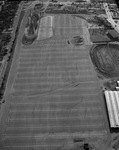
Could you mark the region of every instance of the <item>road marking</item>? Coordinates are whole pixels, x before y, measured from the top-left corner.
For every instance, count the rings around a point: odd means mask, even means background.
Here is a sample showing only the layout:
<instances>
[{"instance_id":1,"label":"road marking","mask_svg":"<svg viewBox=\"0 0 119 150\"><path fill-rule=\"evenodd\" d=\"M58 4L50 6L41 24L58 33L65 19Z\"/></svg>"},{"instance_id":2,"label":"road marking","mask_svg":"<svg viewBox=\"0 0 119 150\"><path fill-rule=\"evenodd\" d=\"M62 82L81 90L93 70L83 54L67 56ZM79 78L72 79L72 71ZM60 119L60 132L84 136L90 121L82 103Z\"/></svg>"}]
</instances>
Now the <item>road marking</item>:
<instances>
[{"instance_id":1,"label":"road marking","mask_svg":"<svg viewBox=\"0 0 119 150\"><path fill-rule=\"evenodd\" d=\"M18 122L22 121L26 121L24 123L29 121L29 123L33 121L44 121L42 120L50 122L52 121L50 120L55 121L55 123L61 120L67 119L64 121L71 121L75 120L76 121L75 119L77 119L77 123L80 119L80 121L84 121L83 120L87 122L87 124L90 118L91 120L89 121L91 121L95 124L93 121L97 121L95 122L99 121L100 123L103 118L103 116L94 116L92 115L88 116L90 115L85 116L84 114L84 116L74 117L69 117L71 116L65 117L58 117L58 114L57 116L53 118L50 118L46 119L48 118L35 117L31 118L27 116L28 117L20 118L15 118L15 119L11 117L11 118L8 119L6 123L17 122L18 120ZM79 125L80 127L80 124ZM75 125L74 126L75 128Z\"/></svg>"},{"instance_id":2,"label":"road marking","mask_svg":"<svg viewBox=\"0 0 119 150\"><path fill-rule=\"evenodd\" d=\"M96 123L92 121L93 122L89 123L88 120L86 120L87 122L86 123L82 123L77 125L74 125L73 122L67 126L68 125L63 125L59 126L57 125L49 124L49 129L50 127L55 128L63 128L61 129L66 128L73 128L71 129L79 128L79 129L85 126L86 128L86 126L92 128L93 127L97 128L102 127L104 126L104 122L101 121L103 120L98 120L101 122ZM31 122L29 125L25 126L21 126L17 125L15 127L14 123L11 127L8 121L8 128L7 126L6 131L11 129L16 130L14 129L20 130L20 128L23 129L45 129L47 124L42 125L42 124L39 123L39 125L38 123L36 127L35 125L37 124L32 124L33 125L34 126L29 126L31 125ZM70 122L74 120L69 120ZM42 126L43 127L40 126L41 124ZM25 125L24 123L23 125ZM49 122L50 124L50 121ZM67 122L68 124L68 121Z\"/></svg>"},{"instance_id":3,"label":"road marking","mask_svg":"<svg viewBox=\"0 0 119 150\"><path fill-rule=\"evenodd\" d=\"M31 144L25 145L20 145L18 144L17 146L13 145L12 146L8 145L6 145L3 147L10 148L18 148L16 149L23 148L35 148L48 147L58 147L63 145L61 144L53 145L49 144L51 145L43 144L45 145L41 144L35 144L37 143L30 145Z\"/></svg>"},{"instance_id":4,"label":"road marking","mask_svg":"<svg viewBox=\"0 0 119 150\"><path fill-rule=\"evenodd\" d=\"M13 134L8 135L4 134L2 138L2 141L10 139L13 140L17 138L17 139L26 138L30 140L35 138L35 139L39 140L38 141L43 139L44 138L45 138L44 141L48 139L49 138L50 138L54 140L58 140L66 138L72 137L72 139L76 137L80 138L87 137L93 138L95 137L99 137L99 138L106 135L107 133L107 131L105 130L101 131L97 132L99 131L82 132L70 133L58 133L50 134L46 133L42 134L43 133L39 134L36 134L35 137L30 134L31 133L22 135L18 134L20 135L14 135L16 134L12 135ZM36 142L35 145L37 145ZM33 147L33 144L32 145Z\"/></svg>"},{"instance_id":5,"label":"road marking","mask_svg":"<svg viewBox=\"0 0 119 150\"><path fill-rule=\"evenodd\" d=\"M99 136L105 135L106 133L105 129L104 131L98 131L100 132L96 131L84 132L68 133L57 133L51 134L47 133L41 134L43 133L35 135L35 138L41 139L40 138L42 139L44 137L48 137L45 139L52 137L50 138L54 138L54 140L57 139L55 140L59 139L57 140L64 138L65 136L65 138L70 136L70 137L74 138L72 137L81 137L90 136L94 136L94 137L98 135ZM25 134L26 135L17 135L13 134L12 136L12 134L8 135L9 134L5 135L7 134L3 134L4 138L10 138L8 137L13 138L22 138L20 137L32 138L30 137L34 138L34 136L32 136L29 132L29 135Z\"/></svg>"},{"instance_id":6,"label":"road marking","mask_svg":"<svg viewBox=\"0 0 119 150\"><path fill-rule=\"evenodd\" d=\"M67 104L71 105L72 104L76 104L74 105L79 104L81 104L82 103L84 107L88 106L89 108L90 105L93 106L96 104L99 105L101 102L96 99L96 98L92 100L93 99L88 100L90 99L84 100L86 99L82 100L80 97L80 99L69 101L68 100L64 102L64 99L63 101L61 100L60 102L56 100L57 101L52 101L51 99L51 101L47 102L46 100L44 103L44 101L40 103L36 103L36 101L33 103L32 103L28 101L28 103L24 102L22 103L20 102L16 103L12 102L10 107L12 108L10 109L13 109L17 107L17 111L19 106L20 110L22 106L23 109L23 106L27 108L31 106L29 106L30 104L33 109L35 105L36 106L39 107L37 106L48 105L49 103L50 102L52 104L53 102L56 106L57 104L57 107L60 107L60 105L69 106ZM95 107L91 108L93 109L97 108Z\"/></svg>"},{"instance_id":7,"label":"road marking","mask_svg":"<svg viewBox=\"0 0 119 150\"><path fill-rule=\"evenodd\" d=\"M71 111L77 110L81 111L81 110L85 111L83 110L87 109L87 111L101 110L103 109L98 106L94 106L96 107L94 108L93 106L95 105L90 106L86 105L82 106L84 105L80 105L83 107L76 106L80 104L80 102L77 104L78 103L73 103L74 105L75 104L75 107L74 106L73 104L72 108L70 105L69 105L71 108L69 109L71 110L66 109L65 107L68 107L68 105L67 106L66 104L64 108L59 109L59 108L57 108L58 106L57 106L56 106L56 110L57 111L55 111L51 109L49 110L45 109L41 110L43 109L39 109L41 108L36 105L34 105L36 106L31 109L27 109L29 108L27 106L25 110L24 111L21 107L19 111L19 108L16 108L17 106L15 107L16 109L17 110L12 109L8 112L11 113L16 113L31 112L35 112L33 113L38 112L42 112L40 113L45 112L53 112L51 111L56 112L57 112L62 110L63 112L65 111L69 111L73 110ZM42 106L47 107L45 105ZM74 109L76 107L79 107L75 109ZM57 104L58 105L58 104L57 102L55 105ZM67 103L69 104L71 104L71 103ZM98 105L98 103L96 104ZM62 107L60 106L59 107Z\"/></svg>"},{"instance_id":8,"label":"road marking","mask_svg":"<svg viewBox=\"0 0 119 150\"><path fill-rule=\"evenodd\" d=\"M58 99L52 100L53 99L49 100L50 99L43 100L39 102L39 100L38 99L34 100L34 102L29 101L29 99L25 100L22 101L24 102L22 102L18 100L18 101L17 103L15 99L14 102L11 102L11 106L15 106L16 108L16 106L25 105L32 105L32 108L35 104L35 106L38 105L36 106L41 105L46 105L50 103L48 102L56 104L61 104L66 105L64 104L68 105L67 104L71 105L69 104L82 103L86 105L89 104L93 105L91 104L97 104L101 103L98 98L98 100L97 101L97 96L100 96L97 94L95 98L95 95L92 96L94 97L89 97L89 95L86 96L88 97L79 97L79 98L74 100L72 99L68 100L70 99L68 97L66 101L64 100L56 100Z\"/></svg>"},{"instance_id":9,"label":"road marking","mask_svg":"<svg viewBox=\"0 0 119 150\"><path fill-rule=\"evenodd\" d=\"M42 96L44 97L52 94L52 93L57 92L62 90L62 88L58 89L56 91L53 90L53 91L50 92L45 92L41 94L37 94L37 93L35 95L21 95L21 93L19 93L20 91L17 91L18 93L15 92L15 93L13 93L14 98L16 98L16 99L12 100L13 101L16 102L16 100L17 98L24 97L25 98L26 97L27 99L25 99L25 101L29 101L29 99L28 98L36 98L36 97L41 98ZM82 96L85 102L85 97L89 97L92 96L92 97L96 96L96 98L95 101L99 101L99 99L97 99L97 97L99 97L99 94L95 93L92 94L92 93L85 93L85 95L83 95L81 94L82 97ZM36 99L35 102L39 99ZM18 101L17 103L19 103ZM38 91L39 92L39 90ZM97 96L96 95L97 95ZM89 101L89 100L88 100Z\"/></svg>"}]
</instances>

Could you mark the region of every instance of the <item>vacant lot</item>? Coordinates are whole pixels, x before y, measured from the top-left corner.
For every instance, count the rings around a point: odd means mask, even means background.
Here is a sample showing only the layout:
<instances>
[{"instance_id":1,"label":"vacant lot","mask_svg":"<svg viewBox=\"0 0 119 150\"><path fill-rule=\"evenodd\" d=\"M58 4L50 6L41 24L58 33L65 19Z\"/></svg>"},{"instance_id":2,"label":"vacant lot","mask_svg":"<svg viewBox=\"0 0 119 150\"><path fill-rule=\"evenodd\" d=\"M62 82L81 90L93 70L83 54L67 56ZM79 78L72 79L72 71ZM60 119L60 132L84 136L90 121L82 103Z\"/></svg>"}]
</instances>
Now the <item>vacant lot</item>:
<instances>
[{"instance_id":1,"label":"vacant lot","mask_svg":"<svg viewBox=\"0 0 119 150\"><path fill-rule=\"evenodd\" d=\"M73 17L70 15L61 15L57 14L59 15L54 15L53 37L49 39L40 41L38 40L34 42L31 46L24 46L23 44L19 50L19 55L17 61L16 68L14 71L14 79L10 78L8 80L12 79L12 86L10 91L11 99L8 100L9 104L6 109L8 110L6 114L7 118L4 122L3 133L2 131L1 142L2 150L55 150L61 149L65 146L68 141L73 141L73 138L77 137L92 138L101 138L105 135L107 131L105 121L105 112L103 106L103 100L101 95L97 76L94 69L90 59L89 52L91 46L86 44L82 46L78 47L74 47L66 42L77 35L86 36L85 30L83 28L85 24L83 19Z\"/></svg>"},{"instance_id":2,"label":"vacant lot","mask_svg":"<svg viewBox=\"0 0 119 150\"><path fill-rule=\"evenodd\" d=\"M102 28L103 29L99 28L97 29L89 29L91 40L93 43L97 43L102 42L100 43L105 42L110 42L111 41L106 34L106 30Z\"/></svg>"}]
</instances>

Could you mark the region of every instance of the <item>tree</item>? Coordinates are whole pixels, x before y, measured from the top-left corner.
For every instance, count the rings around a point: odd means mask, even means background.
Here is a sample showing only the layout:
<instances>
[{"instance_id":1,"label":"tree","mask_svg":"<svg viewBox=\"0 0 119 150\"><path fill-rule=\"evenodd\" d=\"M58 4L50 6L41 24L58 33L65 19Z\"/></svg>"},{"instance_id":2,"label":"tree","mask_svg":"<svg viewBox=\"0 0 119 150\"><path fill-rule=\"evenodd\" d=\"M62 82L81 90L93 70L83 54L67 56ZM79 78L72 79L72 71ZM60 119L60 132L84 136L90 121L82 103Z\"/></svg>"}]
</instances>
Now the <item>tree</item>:
<instances>
[{"instance_id":1,"label":"tree","mask_svg":"<svg viewBox=\"0 0 119 150\"><path fill-rule=\"evenodd\" d=\"M33 23L31 23L28 29L28 34L30 35L34 34L34 28Z\"/></svg>"}]
</instances>

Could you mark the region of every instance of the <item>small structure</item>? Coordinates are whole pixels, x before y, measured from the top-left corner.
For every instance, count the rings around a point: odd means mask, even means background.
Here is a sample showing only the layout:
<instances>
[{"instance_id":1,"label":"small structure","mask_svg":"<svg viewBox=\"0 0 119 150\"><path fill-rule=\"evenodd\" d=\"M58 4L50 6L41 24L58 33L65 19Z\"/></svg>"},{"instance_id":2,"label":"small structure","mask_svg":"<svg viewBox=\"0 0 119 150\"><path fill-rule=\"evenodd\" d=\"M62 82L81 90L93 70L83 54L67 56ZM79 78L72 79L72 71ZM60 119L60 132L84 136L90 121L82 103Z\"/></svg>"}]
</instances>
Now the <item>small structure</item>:
<instances>
[{"instance_id":1,"label":"small structure","mask_svg":"<svg viewBox=\"0 0 119 150\"><path fill-rule=\"evenodd\" d=\"M106 91L108 90L104 91L106 102L108 113L110 124L111 128L119 128L119 91Z\"/></svg>"},{"instance_id":2,"label":"small structure","mask_svg":"<svg viewBox=\"0 0 119 150\"><path fill-rule=\"evenodd\" d=\"M119 81L117 81L117 85L119 86Z\"/></svg>"},{"instance_id":3,"label":"small structure","mask_svg":"<svg viewBox=\"0 0 119 150\"><path fill-rule=\"evenodd\" d=\"M119 91L119 87L115 87L117 88L115 89Z\"/></svg>"},{"instance_id":4,"label":"small structure","mask_svg":"<svg viewBox=\"0 0 119 150\"><path fill-rule=\"evenodd\" d=\"M114 30L109 30L107 31L107 35L111 40L115 41L119 41L119 33L113 29Z\"/></svg>"}]
</instances>

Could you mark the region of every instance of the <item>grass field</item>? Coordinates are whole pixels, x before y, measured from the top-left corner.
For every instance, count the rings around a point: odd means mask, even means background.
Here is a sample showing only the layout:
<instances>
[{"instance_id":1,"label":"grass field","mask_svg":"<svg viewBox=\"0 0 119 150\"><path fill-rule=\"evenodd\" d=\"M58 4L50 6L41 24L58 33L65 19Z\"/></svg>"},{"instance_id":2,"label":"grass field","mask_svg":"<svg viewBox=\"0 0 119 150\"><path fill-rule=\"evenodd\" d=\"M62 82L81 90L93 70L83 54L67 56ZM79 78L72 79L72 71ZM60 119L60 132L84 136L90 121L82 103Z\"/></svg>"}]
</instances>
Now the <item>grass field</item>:
<instances>
[{"instance_id":1,"label":"grass field","mask_svg":"<svg viewBox=\"0 0 119 150\"><path fill-rule=\"evenodd\" d=\"M89 52L91 45L88 45L90 42L86 33L84 20L77 18L64 14L66 15L54 15L54 20L53 37L47 40L40 41L38 40L34 42L31 46L27 46L21 45L18 58L14 72L15 77L12 81L12 87L10 91L11 99L9 99L9 104L7 108L6 119L4 123L3 131L1 135L1 141L2 150L61 150L68 141L72 141L75 137L87 139L93 138L95 140L99 138L103 138L107 132L105 120L105 112L103 106L103 99L100 90L97 75L93 67L92 63L90 59ZM67 44L67 40L76 35L81 35L87 38L89 43L79 47L74 47Z\"/></svg>"}]
</instances>

